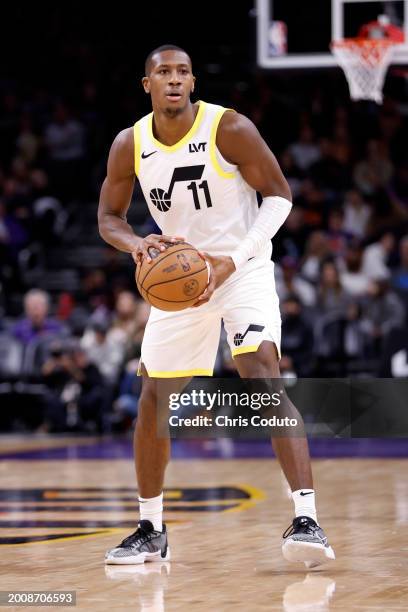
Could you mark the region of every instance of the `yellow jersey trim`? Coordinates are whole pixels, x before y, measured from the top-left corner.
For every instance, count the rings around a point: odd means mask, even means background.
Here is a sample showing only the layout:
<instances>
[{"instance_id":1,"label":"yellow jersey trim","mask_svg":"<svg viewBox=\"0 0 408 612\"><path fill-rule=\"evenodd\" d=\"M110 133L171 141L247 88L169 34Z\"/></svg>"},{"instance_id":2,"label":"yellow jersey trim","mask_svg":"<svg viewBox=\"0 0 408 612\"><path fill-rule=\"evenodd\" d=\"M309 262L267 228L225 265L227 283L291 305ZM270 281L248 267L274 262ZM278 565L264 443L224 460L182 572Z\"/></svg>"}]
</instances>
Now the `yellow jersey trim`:
<instances>
[{"instance_id":1,"label":"yellow jersey trim","mask_svg":"<svg viewBox=\"0 0 408 612\"><path fill-rule=\"evenodd\" d=\"M213 369L191 369L193 370L169 371L148 371L148 376L151 378L175 378L195 376L213 376Z\"/></svg>"},{"instance_id":2,"label":"yellow jersey trim","mask_svg":"<svg viewBox=\"0 0 408 612\"><path fill-rule=\"evenodd\" d=\"M235 172L226 172L221 166L217 158L216 151L216 138L218 126L220 121L222 117L225 112L229 111L236 112L232 109L222 108L216 115L212 126L210 138L210 157L214 168L219 176L223 178L234 178Z\"/></svg>"},{"instance_id":3,"label":"yellow jersey trim","mask_svg":"<svg viewBox=\"0 0 408 612\"><path fill-rule=\"evenodd\" d=\"M141 148L140 127L139 122L135 122L133 130L134 136L134 161L135 173L137 177L139 173L140 162Z\"/></svg>"},{"instance_id":4,"label":"yellow jersey trim","mask_svg":"<svg viewBox=\"0 0 408 612\"><path fill-rule=\"evenodd\" d=\"M194 135L198 129L202 121L206 105L204 101L198 101L199 108L193 124L190 129L187 133L183 138L173 145L166 145L157 140L154 136L153 131L153 111L148 117L148 133L150 138L155 146L166 152L170 153L178 150L188 142Z\"/></svg>"},{"instance_id":5,"label":"yellow jersey trim","mask_svg":"<svg viewBox=\"0 0 408 612\"><path fill-rule=\"evenodd\" d=\"M232 356L234 357L241 354L252 352L256 352L261 344L256 344L258 345L251 345L234 349L231 350Z\"/></svg>"}]
</instances>

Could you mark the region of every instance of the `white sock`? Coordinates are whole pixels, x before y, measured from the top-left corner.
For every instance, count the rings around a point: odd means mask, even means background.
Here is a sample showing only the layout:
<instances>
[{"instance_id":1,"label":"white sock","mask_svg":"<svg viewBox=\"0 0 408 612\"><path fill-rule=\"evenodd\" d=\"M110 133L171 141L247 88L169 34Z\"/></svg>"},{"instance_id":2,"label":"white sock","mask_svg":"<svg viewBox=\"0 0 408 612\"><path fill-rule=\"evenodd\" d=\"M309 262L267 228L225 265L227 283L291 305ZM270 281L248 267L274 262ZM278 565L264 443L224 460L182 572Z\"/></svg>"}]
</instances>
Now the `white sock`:
<instances>
[{"instance_id":1,"label":"white sock","mask_svg":"<svg viewBox=\"0 0 408 612\"><path fill-rule=\"evenodd\" d=\"M295 517L306 516L312 518L317 524L317 517L315 503L315 491L312 489L300 489L291 493L295 506Z\"/></svg>"},{"instance_id":2,"label":"white sock","mask_svg":"<svg viewBox=\"0 0 408 612\"><path fill-rule=\"evenodd\" d=\"M154 529L161 532L163 527L162 526L163 502L163 493L155 497L151 498L143 498L139 497L140 520L149 520L153 525Z\"/></svg>"}]
</instances>

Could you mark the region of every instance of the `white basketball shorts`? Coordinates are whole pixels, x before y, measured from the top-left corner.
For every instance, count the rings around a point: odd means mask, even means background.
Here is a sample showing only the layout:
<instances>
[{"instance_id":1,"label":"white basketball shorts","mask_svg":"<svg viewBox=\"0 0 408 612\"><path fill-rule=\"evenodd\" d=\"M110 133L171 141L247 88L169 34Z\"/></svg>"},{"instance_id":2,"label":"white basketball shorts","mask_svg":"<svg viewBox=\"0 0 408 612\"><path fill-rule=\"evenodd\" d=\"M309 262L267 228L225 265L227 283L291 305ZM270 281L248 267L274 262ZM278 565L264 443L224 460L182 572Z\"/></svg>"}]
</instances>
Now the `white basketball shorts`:
<instances>
[{"instance_id":1,"label":"white basketball shorts","mask_svg":"<svg viewBox=\"0 0 408 612\"><path fill-rule=\"evenodd\" d=\"M201 306L176 312L166 312L152 307L142 343L141 360L151 378L169 378L195 376L212 376L220 338L221 322L223 320L233 358L242 353L256 352L262 341L267 340L274 342L280 357L281 323L278 296L275 287L273 261L249 260L243 269L234 273L216 290L209 301Z\"/></svg>"}]
</instances>

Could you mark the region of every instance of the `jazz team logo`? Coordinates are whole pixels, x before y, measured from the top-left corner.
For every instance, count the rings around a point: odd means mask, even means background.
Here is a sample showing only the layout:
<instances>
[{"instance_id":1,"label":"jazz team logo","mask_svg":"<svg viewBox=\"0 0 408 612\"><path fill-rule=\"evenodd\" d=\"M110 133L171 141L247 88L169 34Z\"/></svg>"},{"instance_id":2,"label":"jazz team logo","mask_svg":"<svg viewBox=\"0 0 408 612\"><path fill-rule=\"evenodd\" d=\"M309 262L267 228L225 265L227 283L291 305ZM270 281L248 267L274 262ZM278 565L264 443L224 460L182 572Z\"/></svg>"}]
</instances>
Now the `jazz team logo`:
<instances>
[{"instance_id":1,"label":"jazz team logo","mask_svg":"<svg viewBox=\"0 0 408 612\"><path fill-rule=\"evenodd\" d=\"M247 329L243 334L237 332L234 336L234 345L237 346L243 345L242 344L247 334L251 332L261 332L264 330L264 326L254 324L250 324Z\"/></svg>"},{"instance_id":2,"label":"jazz team logo","mask_svg":"<svg viewBox=\"0 0 408 612\"><path fill-rule=\"evenodd\" d=\"M187 186L187 190L191 191L195 210L201 210L201 203L198 189L203 191L207 208L212 207L212 203L207 180L202 181L197 185L196 181L200 180L204 172L205 164L202 165L195 165L175 168L168 189L157 187L151 190L149 195L152 203L160 212L166 212L171 208L172 202L172 195L175 184L179 182L190 182Z\"/></svg>"}]
</instances>

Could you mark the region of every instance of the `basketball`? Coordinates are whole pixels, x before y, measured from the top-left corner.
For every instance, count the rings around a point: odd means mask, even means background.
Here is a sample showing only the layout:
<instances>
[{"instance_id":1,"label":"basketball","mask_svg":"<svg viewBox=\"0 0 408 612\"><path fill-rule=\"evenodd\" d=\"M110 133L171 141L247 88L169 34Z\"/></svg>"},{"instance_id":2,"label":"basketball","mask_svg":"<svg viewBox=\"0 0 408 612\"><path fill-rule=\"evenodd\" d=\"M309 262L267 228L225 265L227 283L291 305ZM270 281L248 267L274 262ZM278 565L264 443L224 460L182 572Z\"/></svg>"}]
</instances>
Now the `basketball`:
<instances>
[{"instance_id":1,"label":"basketball","mask_svg":"<svg viewBox=\"0 0 408 612\"><path fill-rule=\"evenodd\" d=\"M152 247L149 248L149 254L153 261L149 264L145 261L137 265L136 274L136 281L137 287L142 297L153 306L164 311L179 311L192 306L203 292L208 284L209 274L207 264L192 245L184 242L173 244L167 244L164 252Z\"/></svg>"}]
</instances>

